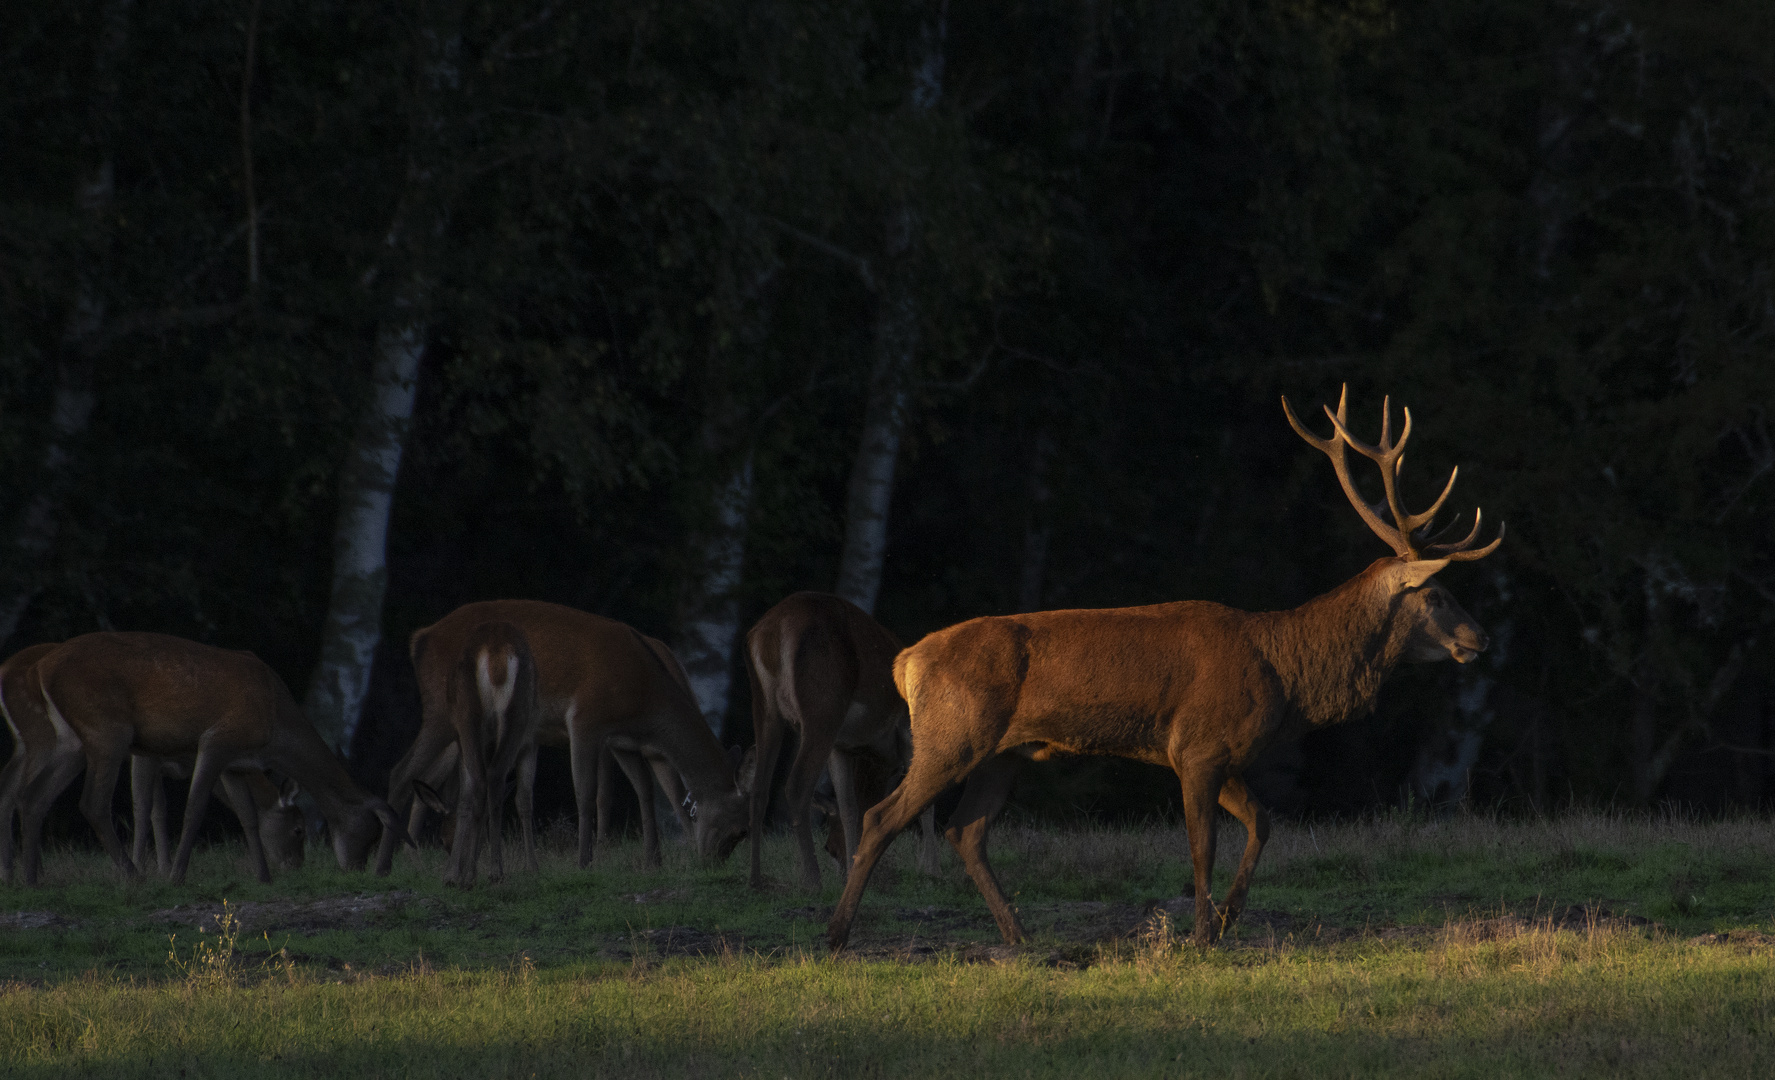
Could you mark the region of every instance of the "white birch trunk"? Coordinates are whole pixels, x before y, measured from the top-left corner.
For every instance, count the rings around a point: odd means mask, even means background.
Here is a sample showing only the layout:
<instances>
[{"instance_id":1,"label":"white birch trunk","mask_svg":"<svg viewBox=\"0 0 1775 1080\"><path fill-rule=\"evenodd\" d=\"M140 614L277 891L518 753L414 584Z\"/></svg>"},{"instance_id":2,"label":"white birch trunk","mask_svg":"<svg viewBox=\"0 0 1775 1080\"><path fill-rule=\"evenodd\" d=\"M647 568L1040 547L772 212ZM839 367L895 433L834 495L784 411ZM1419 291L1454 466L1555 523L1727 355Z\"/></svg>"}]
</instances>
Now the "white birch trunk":
<instances>
[{"instance_id":1,"label":"white birch trunk","mask_svg":"<svg viewBox=\"0 0 1775 1080\"><path fill-rule=\"evenodd\" d=\"M413 415L419 371L425 354L433 271L448 221L448 202L441 173L448 165L444 96L457 88L460 8L451 7L447 26L429 26L420 34L425 89L414 106L406 189L386 242L388 262L402 278L376 333L370 395L340 477L340 504L335 526L333 579L319 656L304 703L306 715L331 746L348 756L360 723L381 633L382 607L387 585L387 538L398 473Z\"/></svg>"},{"instance_id":2,"label":"white birch trunk","mask_svg":"<svg viewBox=\"0 0 1775 1080\"><path fill-rule=\"evenodd\" d=\"M916 300L898 265L905 261L913 240L915 211L904 202L890 212L887 223L884 268L879 294L875 343L877 354L871 377L862 433L849 481L844 538L835 593L873 615L885 561L888 519L896 467L908 413L911 380L918 341L919 312ZM915 112L924 113L934 109L941 97L946 29L946 0L934 24L927 23L922 30L923 57L914 74L910 99Z\"/></svg>"},{"instance_id":3,"label":"white birch trunk","mask_svg":"<svg viewBox=\"0 0 1775 1080\"><path fill-rule=\"evenodd\" d=\"M425 323L417 317L383 327L378 333L370 399L341 474L339 512L335 528L333 581L320 658L311 679L305 703L308 718L334 747L347 754L361 718L363 700L367 694L374 654L381 638L381 611L387 583L387 542L389 521L400 464L413 413L419 367L425 351Z\"/></svg>"},{"instance_id":4,"label":"white birch trunk","mask_svg":"<svg viewBox=\"0 0 1775 1080\"><path fill-rule=\"evenodd\" d=\"M715 495L713 523L697 545L698 565L681 607L679 657L705 720L718 739L723 736L731 689L732 661L740 624L739 593L754 484L753 452L749 445Z\"/></svg>"},{"instance_id":5,"label":"white birch trunk","mask_svg":"<svg viewBox=\"0 0 1775 1080\"><path fill-rule=\"evenodd\" d=\"M26 608L42 588L40 572L58 536L74 443L86 430L95 401L92 354L106 316L101 279L110 242L114 200L113 134L119 125L120 87L118 70L128 45L132 0L111 0L103 9L94 56L94 78L84 138L87 160L76 186L76 199L82 213L84 233L76 276L78 283L60 343L56 387L42 467L31 499L22 511L0 593L0 647L12 636Z\"/></svg>"}]
</instances>

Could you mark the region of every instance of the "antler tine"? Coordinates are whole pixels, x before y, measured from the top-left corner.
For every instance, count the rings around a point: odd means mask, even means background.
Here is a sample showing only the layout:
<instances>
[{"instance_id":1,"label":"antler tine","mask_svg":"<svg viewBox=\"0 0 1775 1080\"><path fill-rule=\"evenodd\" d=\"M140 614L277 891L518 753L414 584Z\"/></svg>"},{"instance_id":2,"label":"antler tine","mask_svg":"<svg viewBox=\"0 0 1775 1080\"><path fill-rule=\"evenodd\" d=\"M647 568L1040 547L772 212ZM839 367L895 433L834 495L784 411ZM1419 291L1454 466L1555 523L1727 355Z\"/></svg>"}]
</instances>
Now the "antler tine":
<instances>
[{"instance_id":1,"label":"antler tine","mask_svg":"<svg viewBox=\"0 0 1775 1080\"><path fill-rule=\"evenodd\" d=\"M1438 551L1438 557L1445 557L1452 561L1473 561L1489 555L1500 546L1505 536L1505 523L1500 523L1498 534L1491 543L1482 548L1474 550L1465 550L1477 536L1480 530L1481 513L1476 509L1476 518L1474 526L1469 536L1457 545L1446 545L1446 554Z\"/></svg>"},{"instance_id":2,"label":"antler tine","mask_svg":"<svg viewBox=\"0 0 1775 1080\"><path fill-rule=\"evenodd\" d=\"M1323 439L1314 435L1299 421L1285 395L1281 397L1286 416L1296 433L1330 458L1343 491L1368 526L1402 557L1416 558L1415 551L1406 536L1384 522L1359 494L1349 473L1345 449L1347 436L1343 435L1347 400L1347 383L1341 393L1337 413L1325 408L1336 429L1332 438Z\"/></svg>"},{"instance_id":3,"label":"antler tine","mask_svg":"<svg viewBox=\"0 0 1775 1080\"><path fill-rule=\"evenodd\" d=\"M1379 446L1370 446L1351 436L1341 414L1332 416L1333 423L1339 436L1353 448L1379 465L1388 506L1395 521L1403 549L1395 545L1401 556L1415 560L1420 556L1409 535L1422 521L1410 525L1413 517L1405 512L1397 492L1397 468L1412 429L1412 418L1409 408L1403 409L1404 425L1397 443L1391 443L1390 424L1390 394L1383 401L1383 425Z\"/></svg>"}]
</instances>

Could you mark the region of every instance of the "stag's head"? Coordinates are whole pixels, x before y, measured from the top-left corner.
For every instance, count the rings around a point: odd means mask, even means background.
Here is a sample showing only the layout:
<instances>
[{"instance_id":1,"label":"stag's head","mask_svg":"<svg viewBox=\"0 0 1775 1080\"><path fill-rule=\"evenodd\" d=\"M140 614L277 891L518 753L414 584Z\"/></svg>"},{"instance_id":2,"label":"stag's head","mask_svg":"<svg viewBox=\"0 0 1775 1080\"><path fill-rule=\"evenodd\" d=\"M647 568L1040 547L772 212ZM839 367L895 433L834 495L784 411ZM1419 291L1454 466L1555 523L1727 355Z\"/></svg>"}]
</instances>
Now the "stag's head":
<instances>
[{"instance_id":1,"label":"stag's head","mask_svg":"<svg viewBox=\"0 0 1775 1080\"><path fill-rule=\"evenodd\" d=\"M386 875L391 869L394 850L403 844L412 845L404 825L382 799L370 796L360 802L345 805L336 817L329 816L329 826L336 857L340 868L354 871L366 868L371 851L386 838L378 857L376 872L378 876Z\"/></svg>"},{"instance_id":2,"label":"stag's head","mask_svg":"<svg viewBox=\"0 0 1775 1080\"><path fill-rule=\"evenodd\" d=\"M1453 470L1439 498L1425 511L1411 515L1404 510L1398 491L1398 475L1412 427L1410 409L1403 409L1404 425L1396 443L1391 439L1390 399L1384 400L1380 441L1372 446L1354 438L1347 425L1347 385L1335 413L1324 407L1335 429L1331 438L1319 438L1306 429L1283 396L1284 413L1295 432L1330 458L1345 494L1371 529L1394 549L1397 558L1378 561L1367 574L1384 591L1394 612L1393 625L1404 632L1402 659L1421 663L1451 658L1465 664L1487 648L1488 636L1433 575L1453 562L1472 561L1489 555L1500 546L1505 532L1501 525L1497 537L1483 548L1472 548L1480 534L1482 515L1478 508L1469 534L1459 541L1444 540L1458 524L1458 518L1437 536L1425 536L1452 491L1459 469ZM1345 455L1346 446L1378 463L1386 496L1384 505L1372 506L1360 496L1351 477ZM1381 519L1383 509L1392 516L1392 525Z\"/></svg>"}]
</instances>

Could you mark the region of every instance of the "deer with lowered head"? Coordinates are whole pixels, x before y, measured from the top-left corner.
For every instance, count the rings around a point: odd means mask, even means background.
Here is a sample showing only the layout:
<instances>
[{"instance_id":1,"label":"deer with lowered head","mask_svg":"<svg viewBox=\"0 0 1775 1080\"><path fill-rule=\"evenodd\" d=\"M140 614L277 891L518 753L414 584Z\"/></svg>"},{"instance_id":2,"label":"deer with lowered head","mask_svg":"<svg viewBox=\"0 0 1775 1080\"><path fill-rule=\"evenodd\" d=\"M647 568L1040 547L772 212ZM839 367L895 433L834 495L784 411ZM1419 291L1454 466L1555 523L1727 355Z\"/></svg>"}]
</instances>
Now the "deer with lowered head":
<instances>
[{"instance_id":1,"label":"deer with lowered head","mask_svg":"<svg viewBox=\"0 0 1775 1080\"><path fill-rule=\"evenodd\" d=\"M422 700L422 725L417 740L391 776L389 792L394 806L410 806L418 792L413 781L424 778L457 739L447 705L448 668L461 656L469 632L485 622L506 622L523 632L535 662L538 709L536 742L567 744L579 817L579 865L592 861L600 752L608 747L640 793L648 861L659 861L659 840L653 819L651 761L663 757L689 788L677 801L696 808L691 827L695 848L706 860L724 860L746 833L746 798L733 762L703 720L687 682L668 649L625 624L556 604L526 600L499 600L467 604L413 635L411 649ZM529 821L529 786L535 772L533 751L520 758L518 788L520 823ZM384 868L393 860L393 845L386 845L377 865Z\"/></svg>"},{"instance_id":2,"label":"deer with lowered head","mask_svg":"<svg viewBox=\"0 0 1775 1080\"><path fill-rule=\"evenodd\" d=\"M138 868L119 840L111 816L111 803L121 769L133 753L191 763L191 781L183 830L170 873L173 883L182 883L211 792L228 769L273 770L307 790L328 822L337 859L342 869L362 869L380 833L404 840L404 829L383 801L362 790L298 708L283 681L251 652L224 650L164 634L104 632L79 636L37 660L28 679L37 683L51 722L76 734L87 766L80 808L118 868L133 878ZM258 880L270 881L270 872L260 839L255 801L249 797L235 803ZM43 788L32 796L51 801L60 791Z\"/></svg>"},{"instance_id":3,"label":"deer with lowered head","mask_svg":"<svg viewBox=\"0 0 1775 1080\"><path fill-rule=\"evenodd\" d=\"M1372 711L1381 686L1401 662L1470 661L1488 646L1486 634L1433 576L1451 563L1482 558L1498 548L1504 533L1478 550L1479 514L1466 538L1448 543L1421 536L1453 490L1454 475L1429 510L1408 515L1398 495L1397 472L1412 425L1409 409L1397 444L1391 440L1390 402L1384 404L1380 441L1371 447L1350 434L1342 396L1327 439L1311 434L1283 398L1286 417L1298 435L1329 456L1344 492L1368 526L1395 550L1339 587L1290 611L1250 613L1199 600L1102 610L1067 610L974 619L926 636L895 659L894 678L909 707L914 752L908 773L897 789L866 814L851 873L829 924L827 941L835 953L844 947L871 871L890 840L948 785L965 780L964 793L945 831L1010 945L1026 936L985 857L988 826L1005 799L1020 759L1075 754L1113 755L1170 767L1179 779L1194 875L1197 945L1210 945L1236 921L1268 833L1268 814L1249 792L1241 774L1274 743ZM1245 826L1248 841L1224 901L1217 909L1211 897L1218 803ZM1348 471L1346 447L1376 462L1381 472L1390 524L1361 497Z\"/></svg>"},{"instance_id":4,"label":"deer with lowered head","mask_svg":"<svg viewBox=\"0 0 1775 1080\"><path fill-rule=\"evenodd\" d=\"M809 814L822 768L831 778L844 848L840 876L855 851L863 811L884 792L872 789L864 802L858 784L859 767L878 771L880 761L903 767L912 754L906 707L894 685L891 664L902 646L894 635L855 605L837 595L799 591L772 607L747 634L747 656L753 699L755 771L752 781L750 886L762 888L761 844L765 813L784 736L791 729L798 738L784 793L796 842L798 876L801 888L818 891L821 881ZM927 873L936 873L937 855L933 809L925 808L920 864Z\"/></svg>"}]
</instances>

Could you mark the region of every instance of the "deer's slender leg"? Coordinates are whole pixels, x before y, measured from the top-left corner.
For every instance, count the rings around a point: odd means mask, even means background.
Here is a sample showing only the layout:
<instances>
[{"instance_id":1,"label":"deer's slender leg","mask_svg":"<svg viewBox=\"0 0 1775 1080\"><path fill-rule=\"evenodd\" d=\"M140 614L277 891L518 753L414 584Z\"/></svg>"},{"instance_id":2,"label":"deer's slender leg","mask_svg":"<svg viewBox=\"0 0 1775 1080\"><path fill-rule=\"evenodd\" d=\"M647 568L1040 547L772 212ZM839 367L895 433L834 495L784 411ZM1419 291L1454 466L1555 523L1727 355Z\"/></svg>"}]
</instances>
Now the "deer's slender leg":
<instances>
[{"instance_id":1,"label":"deer's slender leg","mask_svg":"<svg viewBox=\"0 0 1775 1080\"><path fill-rule=\"evenodd\" d=\"M906 778L891 794L863 815L862 832L843 893L828 926L828 947L835 953L842 950L848 940L850 929L872 870L893 839L953 782L971 771L979 759L969 747L959 749L948 761L939 761L944 756L934 751L922 758L915 755Z\"/></svg>"},{"instance_id":2,"label":"deer's slender leg","mask_svg":"<svg viewBox=\"0 0 1775 1080\"><path fill-rule=\"evenodd\" d=\"M496 747L488 778L488 829L494 872L498 879L504 878L503 847L503 812L508 780L523 758L534 755L535 741L524 742L506 735L506 719L501 717L499 727L503 737ZM527 819L524 832L529 862L534 863L533 839L529 833Z\"/></svg>"},{"instance_id":3,"label":"deer's slender leg","mask_svg":"<svg viewBox=\"0 0 1775 1080\"><path fill-rule=\"evenodd\" d=\"M654 805L654 786L651 772L641 754L629 751L613 751L613 755L635 790L639 801L643 835L644 864L649 867L657 867L662 864L657 817Z\"/></svg>"},{"instance_id":4,"label":"deer's slender leg","mask_svg":"<svg viewBox=\"0 0 1775 1080\"><path fill-rule=\"evenodd\" d=\"M763 694L754 692L754 721L756 740L754 748L755 764L753 787L749 797L750 888L761 889L764 883L761 851L770 796L780 751L784 728L781 718L764 703ZM818 871L816 867L815 878L817 889ZM805 872L801 878L805 886Z\"/></svg>"},{"instance_id":5,"label":"deer's slender leg","mask_svg":"<svg viewBox=\"0 0 1775 1080\"><path fill-rule=\"evenodd\" d=\"M54 802L86 765L86 757L78 747L70 748L58 747L43 771L27 783L21 803L21 854L26 885L36 886L41 870L41 843L43 824Z\"/></svg>"},{"instance_id":6,"label":"deer's slender leg","mask_svg":"<svg viewBox=\"0 0 1775 1080\"><path fill-rule=\"evenodd\" d=\"M961 801L951 819L945 835L963 861L966 871L986 901L1007 944L1018 944L1027 937L987 860L986 842L991 821L1002 806L1021 761L1011 754L997 756L978 768L967 780Z\"/></svg>"},{"instance_id":7,"label":"deer's slender leg","mask_svg":"<svg viewBox=\"0 0 1775 1080\"><path fill-rule=\"evenodd\" d=\"M860 835L862 814L866 808L861 806L856 782L857 764L855 757L846 751L834 749L827 755L827 769L833 785L836 806L843 832L845 851L841 879L855 855L857 841ZM810 835L809 850L813 847Z\"/></svg>"},{"instance_id":8,"label":"deer's slender leg","mask_svg":"<svg viewBox=\"0 0 1775 1080\"><path fill-rule=\"evenodd\" d=\"M487 806L489 790L488 772L482 739L480 703L477 699L462 705L468 712L459 716L457 724L459 755L459 785L455 839L443 879L444 883L466 889L473 887L477 876L482 833L487 826Z\"/></svg>"},{"instance_id":9,"label":"deer's slender leg","mask_svg":"<svg viewBox=\"0 0 1775 1080\"><path fill-rule=\"evenodd\" d=\"M583 869L592 863L595 843L603 840L603 811L599 774L603 740L582 729L582 725L576 724L570 707L568 719L569 753L578 820L578 866Z\"/></svg>"},{"instance_id":10,"label":"deer's slender leg","mask_svg":"<svg viewBox=\"0 0 1775 1080\"><path fill-rule=\"evenodd\" d=\"M533 740L525 747L516 764L515 801L527 869L531 872L539 872L534 827L534 786L537 762L538 746Z\"/></svg>"},{"instance_id":11,"label":"deer's slender leg","mask_svg":"<svg viewBox=\"0 0 1775 1080\"><path fill-rule=\"evenodd\" d=\"M1183 805L1194 874L1195 892L1195 920L1193 940L1197 946L1210 946L1218 937L1218 918L1211 891L1217 841L1215 807L1224 778L1215 770L1196 767L1179 767L1177 771L1181 782Z\"/></svg>"},{"instance_id":12,"label":"deer's slender leg","mask_svg":"<svg viewBox=\"0 0 1775 1080\"><path fill-rule=\"evenodd\" d=\"M151 831L156 845L157 863L163 876L169 868L169 854L165 831L165 799L160 760L137 752L131 755L130 773L133 811L132 861L139 867L146 866ZM159 818L154 816L158 808Z\"/></svg>"},{"instance_id":13,"label":"deer's slender leg","mask_svg":"<svg viewBox=\"0 0 1775 1080\"><path fill-rule=\"evenodd\" d=\"M88 745L87 775L81 801L82 813L99 836L106 852L112 859L115 866L132 879L137 877L137 869L119 840L111 815L111 803L127 752L110 752Z\"/></svg>"},{"instance_id":14,"label":"deer's slender leg","mask_svg":"<svg viewBox=\"0 0 1775 1080\"><path fill-rule=\"evenodd\" d=\"M796 841L798 879L803 890L819 891L821 879L817 855L813 840L810 810L814 790L818 783L820 773L833 755L833 745L837 732L836 718L808 714L816 711L806 707L806 702L798 702L802 707L802 718L798 728L798 743L784 784L784 798L790 817L791 828ZM845 804L841 795L838 803L841 813Z\"/></svg>"},{"instance_id":15,"label":"deer's slender leg","mask_svg":"<svg viewBox=\"0 0 1775 1080\"><path fill-rule=\"evenodd\" d=\"M614 817L614 802L615 794L612 752L606 743L601 743L597 750L595 779L596 801L596 843L599 848L605 848L611 843L610 832Z\"/></svg>"},{"instance_id":16,"label":"deer's slender leg","mask_svg":"<svg viewBox=\"0 0 1775 1080\"><path fill-rule=\"evenodd\" d=\"M1223 933L1230 928L1243 909L1251 877L1268 838L1270 825L1268 812L1251 794L1241 778L1234 776L1225 780L1219 795L1219 804L1246 826L1247 843L1239 866L1222 907L1219 932Z\"/></svg>"},{"instance_id":17,"label":"deer's slender leg","mask_svg":"<svg viewBox=\"0 0 1775 1080\"><path fill-rule=\"evenodd\" d=\"M28 755L20 741L15 739L14 752L0 771L0 882L11 883L16 857L14 817L19 808L19 799L25 785Z\"/></svg>"},{"instance_id":18,"label":"deer's slender leg","mask_svg":"<svg viewBox=\"0 0 1775 1080\"><path fill-rule=\"evenodd\" d=\"M173 884L183 884L198 833L213 790L224 769L236 751L213 742L201 744L192 771L192 777L181 836L170 879ZM254 834L256 840L256 820Z\"/></svg>"},{"instance_id":19,"label":"deer's slender leg","mask_svg":"<svg viewBox=\"0 0 1775 1080\"><path fill-rule=\"evenodd\" d=\"M675 817L686 840L694 846L694 823L689 816L685 803L687 793L681 777L668 761L648 757L647 763L657 786L673 808Z\"/></svg>"},{"instance_id":20,"label":"deer's slender leg","mask_svg":"<svg viewBox=\"0 0 1775 1080\"><path fill-rule=\"evenodd\" d=\"M246 781L238 775L224 770L220 778L223 801L229 806L239 821L245 834L248 855L258 881L262 883L269 883L272 879L261 837L258 809Z\"/></svg>"}]
</instances>

